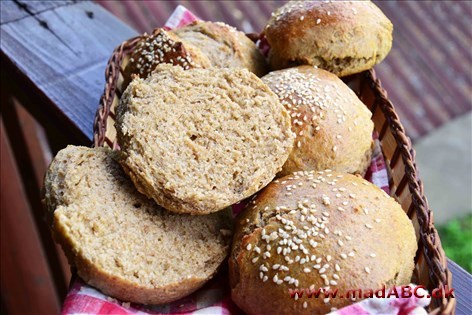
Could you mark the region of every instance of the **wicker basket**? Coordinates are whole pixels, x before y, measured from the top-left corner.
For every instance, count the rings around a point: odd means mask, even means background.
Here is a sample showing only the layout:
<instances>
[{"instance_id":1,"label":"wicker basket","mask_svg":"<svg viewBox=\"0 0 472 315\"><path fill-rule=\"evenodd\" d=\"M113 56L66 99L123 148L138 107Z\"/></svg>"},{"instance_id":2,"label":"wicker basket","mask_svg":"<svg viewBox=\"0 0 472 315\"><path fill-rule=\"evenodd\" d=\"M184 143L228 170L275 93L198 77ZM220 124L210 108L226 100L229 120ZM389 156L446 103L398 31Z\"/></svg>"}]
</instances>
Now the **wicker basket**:
<instances>
[{"instance_id":1,"label":"wicker basket","mask_svg":"<svg viewBox=\"0 0 472 315\"><path fill-rule=\"evenodd\" d=\"M346 82L373 113L372 119L379 137L387 168L391 195L398 201L413 223L416 232L418 243L418 250L415 260L416 264L412 282L426 286L430 292L435 288L445 285L452 287L452 274L447 268L447 261L437 232L433 224L433 216L423 192L423 188L415 163L415 153L407 136L393 105L388 99L386 91L381 87L380 81L376 78L374 69L346 78ZM116 131L114 127L115 115L115 108L124 89L122 72L129 59L129 54L142 36L138 36L122 43L115 50L110 58L105 72L106 84L94 122L94 146L108 146L116 149ZM429 308L430 314L455 314L455 298L433 298ZM257 36L250 34L247 36L254 40Z\"/></svg>"}]
</instances>

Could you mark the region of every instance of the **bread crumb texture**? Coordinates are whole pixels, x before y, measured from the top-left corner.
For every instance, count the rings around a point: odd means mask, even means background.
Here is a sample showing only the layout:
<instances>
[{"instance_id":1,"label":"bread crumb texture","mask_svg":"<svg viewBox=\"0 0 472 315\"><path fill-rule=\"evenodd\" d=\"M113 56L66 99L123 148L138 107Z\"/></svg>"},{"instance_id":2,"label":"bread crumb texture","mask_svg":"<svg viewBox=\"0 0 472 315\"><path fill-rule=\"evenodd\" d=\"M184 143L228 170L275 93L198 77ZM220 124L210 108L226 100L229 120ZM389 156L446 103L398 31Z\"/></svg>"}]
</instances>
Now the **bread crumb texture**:
<instances>
[{"instance_id":1,"label":"bread crumb texture","mask_svg":"<svg viewBox=\"0 0 472 315\"><path fill-rule=\"evenodd\" d=\"M44 200L53 219L52 227L55 238L62 246L71 264L77 267L78 275L89 284L98 288L106 294L125 301L148 304L164 303L178 299L196 290L208 280L227 256L232 226L231 212L228 210L205 216L176 215L166 211L138 192L114 159L111 151L104 148L93 149L82 147L69 146L57 154L46 174L44 194Z\"/></svg>"},{"instance_id":2,"label":"bread crumb texture","mask_svg":"<svg viewBox=\"0 0 472 315\"><path fill-rule=\"evenodd\" d=\"M245 34L234 27L221 22L197 21L186 26L173 30L173 32L185 42L199 48L209 59L212 66L220 68L245 68L259 76L261 76L267 73L267 63L265 59L254 42L248 38Z\"/></svg>"},{"instance_id":3,"label":"bread crumb texture","mask_svg":"<svg viewBox=\"0 0 472 315\"><path fill-rule=\"evenodd\" d=\"M246 69L190 69L185 71L180 67L161 65L147 80L135 79L125 91L118 106L116 125L118 142L121 148L121 162L139 190L170 211L197 214L203 214L218 211L251 195L269 183L285 162L292 147L294 138L289 115L273 92L258 78Z\"/></svg>"}]
</instances>

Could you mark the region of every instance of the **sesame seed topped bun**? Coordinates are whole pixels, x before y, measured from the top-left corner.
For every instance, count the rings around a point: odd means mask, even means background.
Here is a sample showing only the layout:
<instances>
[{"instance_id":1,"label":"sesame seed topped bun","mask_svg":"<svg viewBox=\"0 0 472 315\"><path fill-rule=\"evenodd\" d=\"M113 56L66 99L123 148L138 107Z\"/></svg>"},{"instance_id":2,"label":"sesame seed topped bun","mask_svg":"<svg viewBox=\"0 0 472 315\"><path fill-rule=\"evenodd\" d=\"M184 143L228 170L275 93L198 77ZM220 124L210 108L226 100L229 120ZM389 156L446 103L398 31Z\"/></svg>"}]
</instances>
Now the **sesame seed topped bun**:
<instances>
[{"instance_id":1,"label":"sesame seed topped bun","mask_svg":"<svg viewBox=\"0 0 472 315\"><path fill-rule=\"evenodd\" d=\"M391 49L393 25L377 6L369 1L290 1L273 13L271 18L265 28L265 35L271 47L269 58L269 62L272 69L281 69L302 64L315 65L334 73L339 76L344 76L360 72L369 69L384 59Z\"/></svg>"},{"instance_id":2,"label":"sesame seed topped bun","mask_svg":"<svg viewBox=\"0 0 472 315\"><path fill-rule=\"evenodd\" d=\"M295 145L287 161L284 165L280 175L286 175L295 171L331 169L337 171L349 173L364 173L371 161L373 123L371 119L371 113L350 88L335 75L324 70L309 66L301 66L272 72L261 79L278 95L279 99L291 116L292 122L292 131L296 134Z\"/></svg>"},{"instance_id":3,"label":"sesame seed topped bun","mask_svg":"<svg viewBox=\"0 0 472 315\"><path fill-rule=\"evenodd\" d=\"M138 43L135 48L130 57L129 62L126 66L124 72L124 77L126 85L131 81L133 73L144 79L160 64L166 64L179 65L185 69L194 68L206 68L210 67L210 61L199 49L190 44L185 43L177 36L171 32L163 29L156 29L153 34L144 36Z\"/></svg>"},{"instance_id":4,"label":"sesame seed topped bun","mask_svg":"<svg viewBox=\"0 0 472 315\"><path fill-rule=\"evenodd\" d=\"M249 314L324 314L352 303L349 299L309 298L292 299L288 289L317 288L338 289L340 294L352 289L379 289L383 286L410 284L417 245L413 225L399 204L378 187L358 176L327 171L298 172L274 181L256 195L237 219L231 255L229 261L232 298L241 309Z\"/></svg>"}]
</instances>

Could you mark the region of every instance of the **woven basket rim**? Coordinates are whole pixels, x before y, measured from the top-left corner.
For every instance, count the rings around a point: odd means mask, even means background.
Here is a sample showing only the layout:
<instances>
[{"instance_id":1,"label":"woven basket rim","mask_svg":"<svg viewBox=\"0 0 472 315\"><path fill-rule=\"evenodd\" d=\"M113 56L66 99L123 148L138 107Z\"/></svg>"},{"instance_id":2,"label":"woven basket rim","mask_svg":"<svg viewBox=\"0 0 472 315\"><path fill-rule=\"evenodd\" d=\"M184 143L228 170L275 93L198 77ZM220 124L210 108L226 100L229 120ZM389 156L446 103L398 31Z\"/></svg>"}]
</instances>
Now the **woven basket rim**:
<instances>
[{"instance_id":1,"label":"woven basket rim","mask_svg":"<svg viewBox=\"0 0 472 315\"><path fill-rule=\"evenodd\" d=\"M408 137L392 102L388 99L387 92L381 85L381 81L377 78L374 68L358 74L368 82L383 112L400 151L401 157L405 166L405 172L407 179L406 185L408 186L412 199L412 203L420 224L420 240L426 262L429 268L430 277L434 277L440 285L448 285L452 288L452 275L447 266L447 259L441 244L440 238L434 225L432 212L428 205L427 199L424 194L423 185L418 173L415 160L415 152ZM140 39L147 35L143 34L126 40L116 47L108 61L105 72L106 81L104 91L100 99L99 106L96 113L93 126L93 147L103 146L106 141L106 133L107 121L115 94L116 86L121 69L120 65L126 53L132 50ZM430 310L429 314L455 314L456 299L443 297L439 306ZM247 34L254 42L259 36L252 34ZM116 143L107 143L110 147L115 148Z\"/></svg>"}]
</instances>

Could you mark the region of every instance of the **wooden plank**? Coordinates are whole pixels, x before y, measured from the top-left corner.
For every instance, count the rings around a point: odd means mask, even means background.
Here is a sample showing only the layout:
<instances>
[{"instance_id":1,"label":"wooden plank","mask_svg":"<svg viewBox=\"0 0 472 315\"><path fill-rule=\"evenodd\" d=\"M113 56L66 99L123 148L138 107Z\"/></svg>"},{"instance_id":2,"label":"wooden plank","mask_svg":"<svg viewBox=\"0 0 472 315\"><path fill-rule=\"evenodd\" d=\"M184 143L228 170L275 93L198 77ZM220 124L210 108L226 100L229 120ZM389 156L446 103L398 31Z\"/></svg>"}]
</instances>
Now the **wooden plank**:
<instances>
[{"instance_id":1,"label":"wooden plank","mask_svg":"<svg viewBox=\"0 0 472 315\"><path fill-rule=\"evenodd\" d=\"M1 244L1 281L2 303L8 315L20 314L58 314L60 310L60 303L51 280L52 276L49 272L36 229L19 177L19 173L11 152L10 147L3 128L3 118L0 125L2 169L1 167L1 218L0 222Z\"/></svg>"},{"instance_id":2,"label":"wooden plank","mask_svg":"<svg viewBox=\"0 0 472 315\"><path fill-rule=\"evenodd\" d=\"M21 166L20 173L22 183L36 226L47 260L49 268L53 277L55 288L60 299L65 298L71 277L70 268L66 258L62 250L54 241L51 236L50 230L46 218L46 213L42 206L41 201L40 191L43 185L43 180L48 166L52 159L52 155L43 129L15 99L5 100L2 99L3 107L3 116L5 127L9 136L16 141L11 143L11 147L17 164Z\"/></svg>"},{"instance_id":3,"label":"wooden plank","mask_svg":"<svg viewBox=\"0 0 472 315\"><path fill-rule=\"evenodd\" d=\"M7 0L9 1L0 1L0 24L8 23L8 22L20 19L28 16L28 13L26 11L18 9L18 5L13 1L11 0Z\"/></svg>"},{"instance_id":4,"label":"wooden plank","mask_svg":"<svg viewBox=\"0 0 472 315\"><path fill-rule=\"evenodd\" d=\"M45 1L35 1L5 0L0 2L1 12L0 24L8 23L28 16L49 10L55 8L66 5L74 4L76 1L71 0L61 1L63 0Z\"/></svg>"},{"instance_id":5,"label":"wooden plank","mask_svg":"<svg viewBox=\"0 0 472 315\"><path fill-rule=\"evenodd\" d=\"M9 23L0 26L1 36L2 64L9 64L18 71L11 74L34 90L28 92L41 96L45 102L40 104L24 104L35 108L27 108L32 111L51 111L50 120L41 123L46 124L68 124L85 138L91 141L93 120L104 85L104 70L108 59L113 49L123 41L136 35L135 31L121 22L101 7L91 2L80 2L75 4L59 7Z\"/></svg>"},{"instance_id":6,"label":"wooden plank","mask_svg":"<svg viewBox=\"0 0 472 315\"><path fill-rule=\"evenodd\" d=\"M470 299L470 293L472 290L472 275L470 274L461 267L454 262L448 258L448 268L452 274L452 286L455 290L456 304L456 314L472 314L472 299Z\"/></svg>"}]
</instances>

